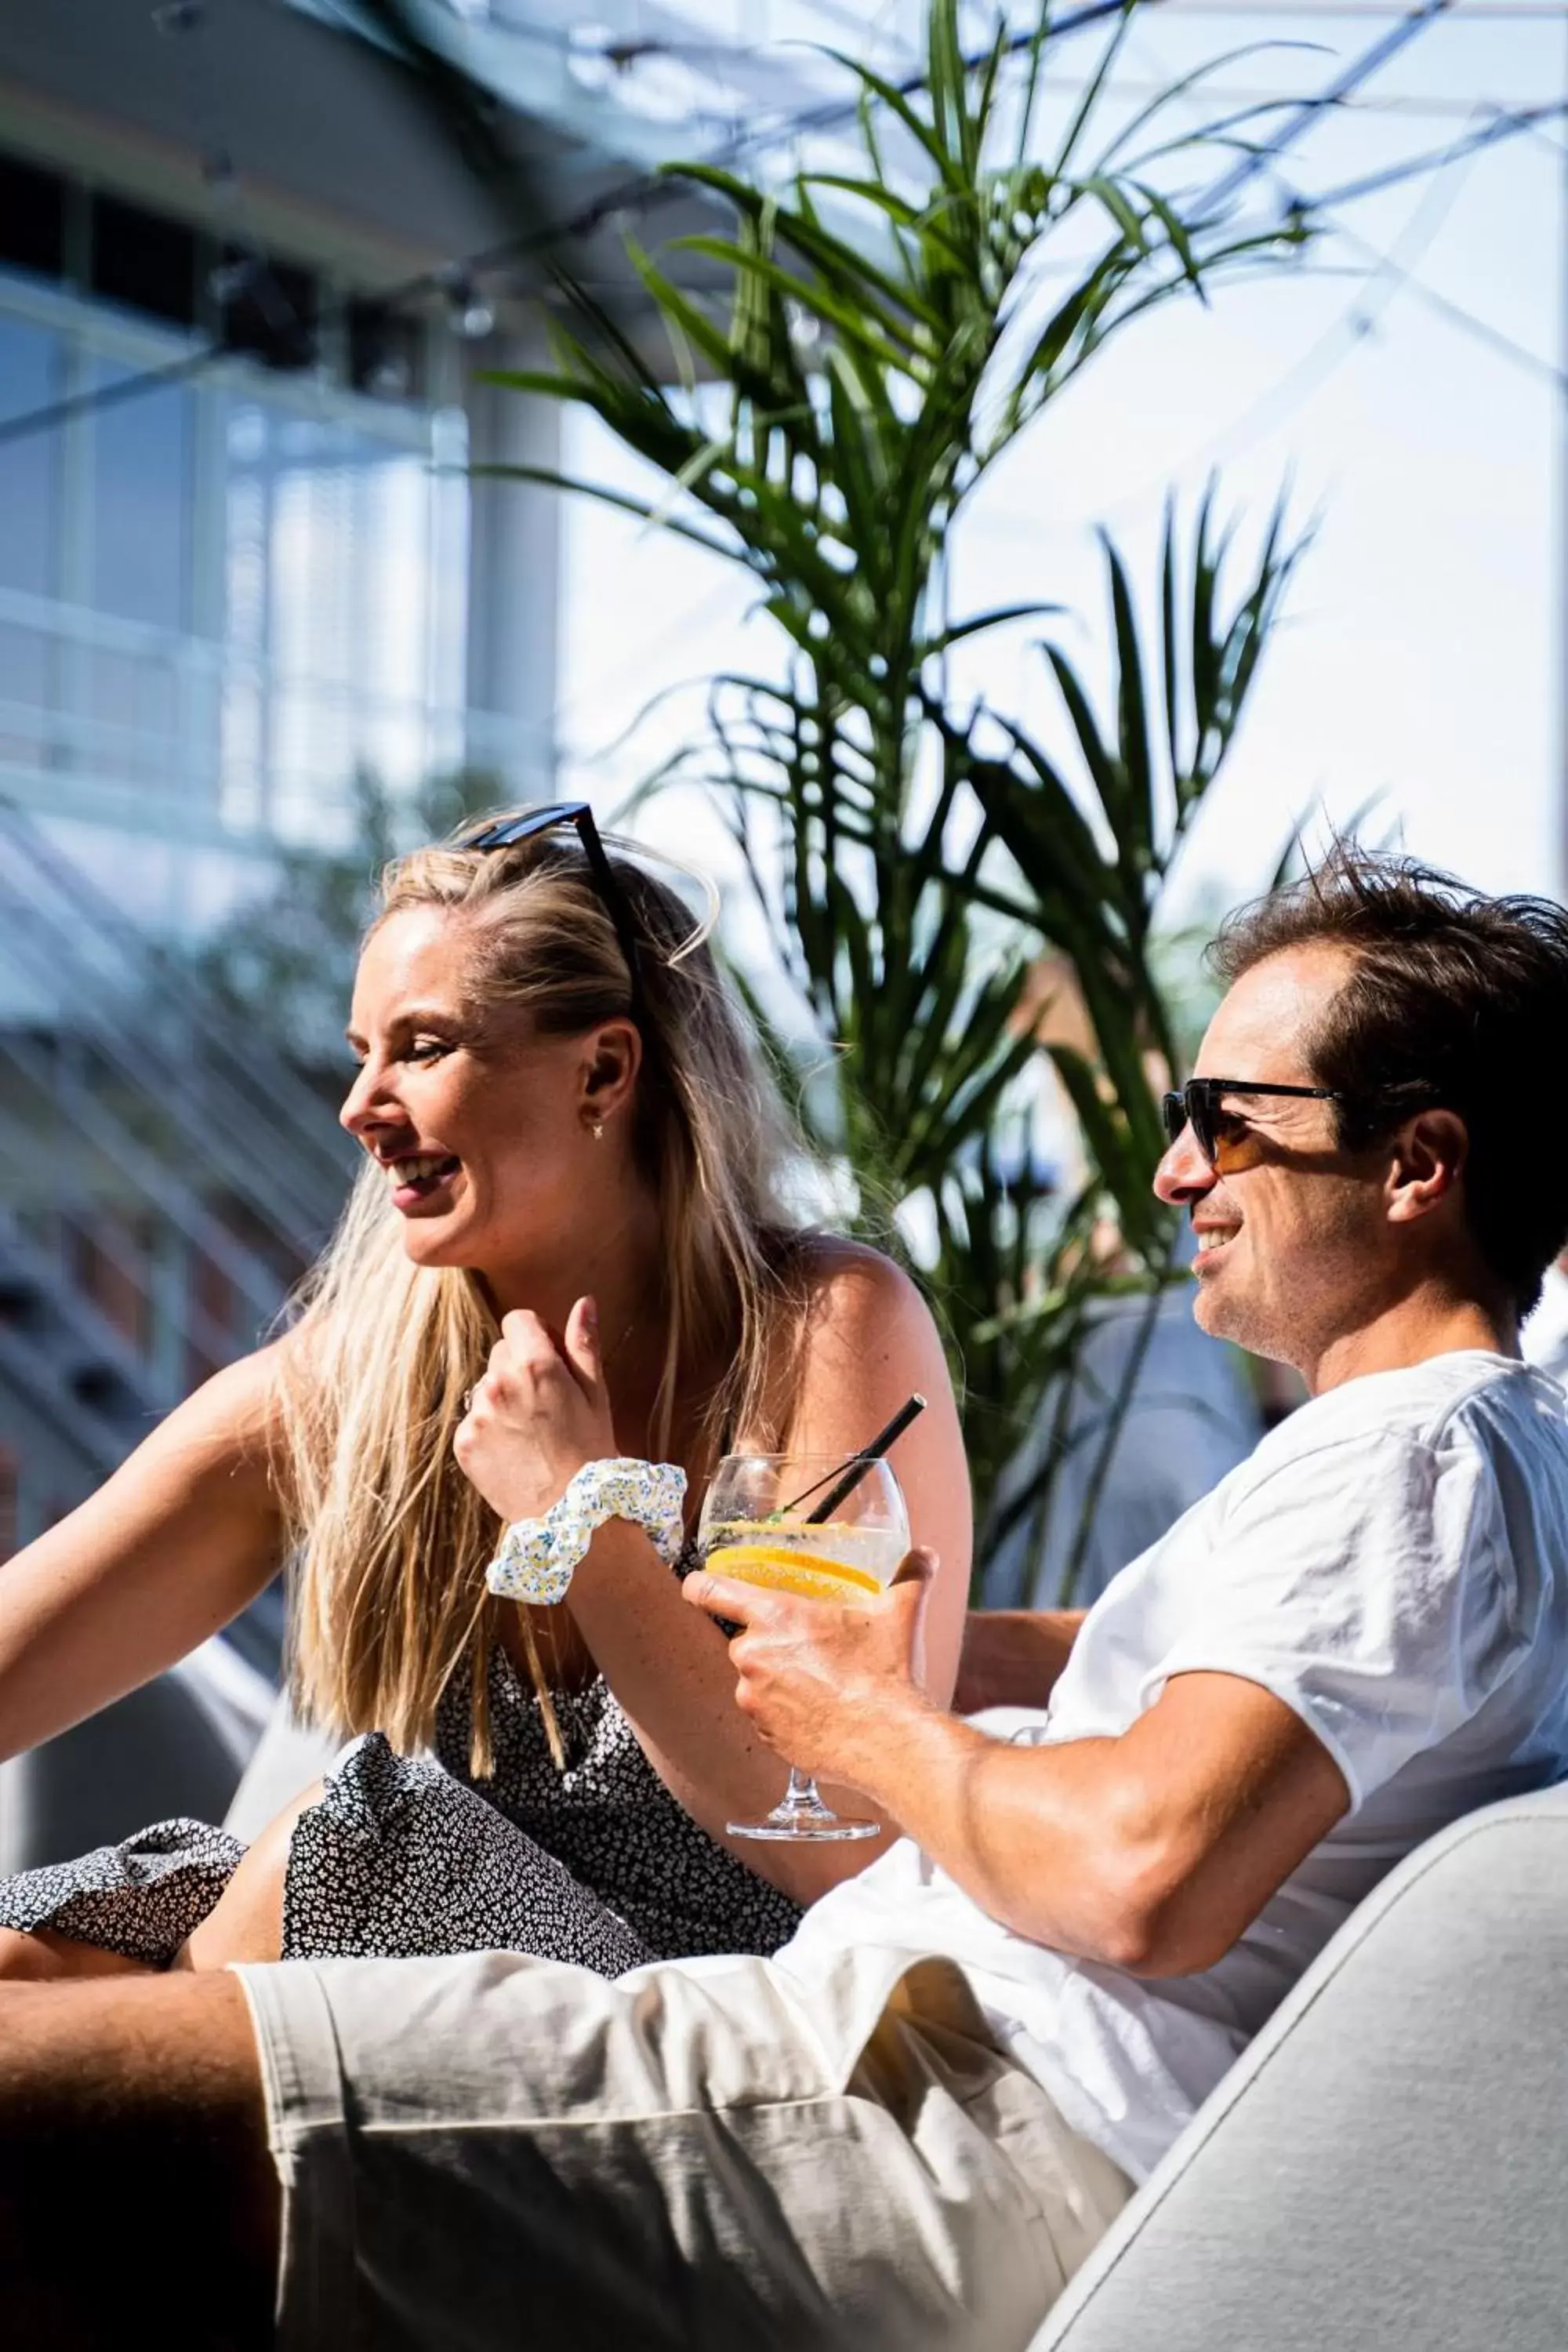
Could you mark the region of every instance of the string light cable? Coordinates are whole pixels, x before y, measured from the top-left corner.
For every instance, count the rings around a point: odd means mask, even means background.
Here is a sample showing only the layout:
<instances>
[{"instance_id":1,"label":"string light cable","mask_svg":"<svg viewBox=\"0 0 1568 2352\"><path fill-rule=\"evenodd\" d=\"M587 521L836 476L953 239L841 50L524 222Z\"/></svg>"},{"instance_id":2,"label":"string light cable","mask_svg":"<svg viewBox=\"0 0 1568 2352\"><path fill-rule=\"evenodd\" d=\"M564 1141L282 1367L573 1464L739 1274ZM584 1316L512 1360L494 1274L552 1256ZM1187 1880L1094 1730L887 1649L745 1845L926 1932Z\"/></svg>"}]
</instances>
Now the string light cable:
<instances>
[{"instance_id":1,"label":"string light cable","mask_svg":"<svg viewBox=\"0 0 1568 2352\"><path fill-rule=\"evenodd\" d=\"M682 193L679 182L664 174L644 171L607 189L567 217L498 241L457 258L416 272L368 296L342 298L327 306L317 323L341 325L353 299L390 310L474 283L489 270L516 264L591 235L607 221L644 214ZM224 366L234 356L221 341L207 338L189 352L82 393L68 395L0 423L0 448L40 435L66 430L75 421L203 376ZM725 167L741 161L750 152L841 125L856 118L859 100L835 100L809 109L776 125L763 125L735 134L700 161ZM1053 37L1061 37L1122 13L1124 0L1089 0L1053 27ZM203 21L203 0L173 0L176 13L166 21L170 30L187 30ZM917 73L898 85L901 95L912 95L924 87L926 76ZM358 21L329 0L341 20L363 38ZM1020 35L1007 46L1014 52L1027 45Z\"/></svg>"},{"instance_id":2,"label":"string light cable","mask_svg":"<svg viewBox=\"0 0 1568 2352\"><path fill-rule=\"evenodd\" d=\"M1097 506L1092 515L1060 520L1044 527L1024 524L1006 514L986 514L977 521L983 535L994 539L1067 540L1137 515L1170 493L1173 481L1184 480L1201 470L1206 476L1285 421L1361 347L1401 288L1414 283L1409 269L1433 242L1458 197L1468 165L1451 178L1429 184L1419 205L1387 257L1364 248L1378 266L1361 274L1355 298L1276 381L1217 431L1181 458L1173 476L1169 469L1119 495L1110 506Z\"/></svg>"},{"instance_id":3,"label":"string light cable","mask_svg":"<svg viewBox=\"0 0 1568 2352\"><path fill-rule=\"evenodd\" d=\"M1568 371L1515 339L1436 289L1401 263L1396 254L1385 255L1337 215L1314 206L1317 216L1368 261L1373 279L1385 276L1447 321L1501 357L1546 381L1562 394L1568 394Z\"/></svg>"},{"instance_id":4,"label":"string light cable","mask_svg":"<svg viewBox=\"0 0 1568 2352\"><path fill-rule=\"evenodd\" d=\"M1397 246L1394 254L1385 254L1344 220L1340 208L1424 173L1436 175L1467 171L1481 153L1506 137L1541 130L1545 122L1568 115L1568 100L1561 100L1506 114L1487 100L1476 104L1477 126L1447 146L1309 197L1270 173L1285 202L1324 225L1370 263L1373 280L1388 280L1391 290L1403 289L1498 355L1552 383L1560 393L1568 394L1568 372L1433 287L1406 265ZM1546 142L1560 157L1568 153L1558 141ZM1354 308L1345 322L1355 326Z\"/></svg>"},{"instance_id":5,"label":"string light cable","mask_svg":"<svg viewBox=\"0 0 1568 2352\"><path fill-rule=\"evenodd\" d=\"M1468 110L1471 128L1450 144L1309 198L1286 182L1268 155L1263 165L1287 207L1310 216L1338 235L1371 265L1371 283L1384 289L1376 311L1367 312L1363 299L1353 305L1279 383L1249 407L1220 440L1230 447L1238 433L1247 440L1286 394L1304 390L1340 362L1368 332L1396 290L1405 290L1502 357L1568 392L1568 373L1427 284L1408 267L1407 245L1414 236L1424 252L1449 206L1445 205L1422 226L1430 209L1424 204L1391 256L1361 236L1334 209L1427 173L1435 188L1440 174L1466 173L1480 153L1504 138L1528 132L1542 137L1558 157L1568 155L1561 142L1543 132L1545 124L1568 113L1568 100L1559 100L1531 108L1509 110L1491 100L1477 100ZM1553 0L1556 12L1568 21L1568 5ZM1352 340L1334 353L1347 330ZM1299 403L1289 400L1283 415Z\"/></svg>"},{"instance_id":6,"label":"string light cable","mask_svg":"<svg viewBox=\"0 0 1568 2352\"><path fill-rule=\"evenodd\" d=\"M318 323L342 324L353 301L393 310L435 294L450 299L454 288L473 287L483 275L589 236L610 220L645 213L684 193L678 177L644 172L611 187L568 216L530 232L515 234L459 258L420 270L369 296L343 297L327 306ZM1318 95L1284 102L1287 119L1265 144L1243 156L1200 201L1211 212L1229 203L1327 111L1344 104L1363 81L1439 17L1462 8L1464 0L1425 0L1401 12L1390 28ZM0 447L66 427L77 419L213 372L235 356L221 341L210 339L169 361L0 422ZM1317 201L1338 205L1460 158L1477 145L1491 143L1568 111L1568 100L1496 115L1468 139L1334 191ZM840 126L857 118L860 100L831 100L776 124L763 124L740 132L702 161L729 166L750 153ZM1124 13L1123 0L1088 0L1050 27L1050 38L1058 39ZM1021 54L1037 43L1037 31L1012 35L1004 46L1006 55ZM1184 14L1201 4L1201 0L1145 0L1145 5ZM895 85L901 96L913 96L927 85L923 71Z\"/></svg>"},{"instance_id":7,"label":"string light cable","mask_svg":"<svg viewBox=\"0 0 1568 2352\"><path fill-rule=\"evenodd\" d=\"M212 227L220 245L236 247L236 258L224 258L209 275L209 289L221 304L248 295L270 332L291 342L302 352L309 349L310 330L293 306L271 265L246 201L222 97L210 68L205 34L209 22L208 0L163 0L151 11L154 29L175 45L184 64L203 181L208 193Z\"/></svg>"}]
</instances>

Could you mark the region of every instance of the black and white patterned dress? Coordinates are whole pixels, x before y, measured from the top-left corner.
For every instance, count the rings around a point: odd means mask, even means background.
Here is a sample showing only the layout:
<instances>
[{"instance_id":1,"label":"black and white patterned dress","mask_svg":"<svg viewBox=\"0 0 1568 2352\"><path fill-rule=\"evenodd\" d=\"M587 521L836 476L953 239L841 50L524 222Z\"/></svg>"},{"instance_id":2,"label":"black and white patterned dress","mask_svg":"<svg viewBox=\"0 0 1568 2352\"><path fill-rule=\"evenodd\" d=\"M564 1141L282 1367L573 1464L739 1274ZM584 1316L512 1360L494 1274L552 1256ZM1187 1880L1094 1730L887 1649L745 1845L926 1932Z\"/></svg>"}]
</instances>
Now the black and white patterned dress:
<instances>
[{"instance_id":1,"label":"black and white patterned dress","mask_svg":"<svg viewBox=\"0 0 1568 2352\"><path fill-rule=\"evenodd\" d=\"M556 1768L538 1700L499 1646L491 1654L489 1687L495 1771L481 1782L468 1773L470 1706L466 1682L442 1699L431 1757L400 1758L376 1732L357 1740L333 1766L321 1801L300 1816L292 1834L284 1884L283 1958L406 1956L510 1948L615 1975L649 1960L710 1952L772 1954L795 1932L798 1907L710 1838L679 1805L647 1760L626 1717L602 1678L553 1702L566 1761ZM163 1966L216 1902L246 1849L224 1830L177 1819L77 1860L0 1880L0 1926L54 1932Z\"/></svg>"}]
</instances>

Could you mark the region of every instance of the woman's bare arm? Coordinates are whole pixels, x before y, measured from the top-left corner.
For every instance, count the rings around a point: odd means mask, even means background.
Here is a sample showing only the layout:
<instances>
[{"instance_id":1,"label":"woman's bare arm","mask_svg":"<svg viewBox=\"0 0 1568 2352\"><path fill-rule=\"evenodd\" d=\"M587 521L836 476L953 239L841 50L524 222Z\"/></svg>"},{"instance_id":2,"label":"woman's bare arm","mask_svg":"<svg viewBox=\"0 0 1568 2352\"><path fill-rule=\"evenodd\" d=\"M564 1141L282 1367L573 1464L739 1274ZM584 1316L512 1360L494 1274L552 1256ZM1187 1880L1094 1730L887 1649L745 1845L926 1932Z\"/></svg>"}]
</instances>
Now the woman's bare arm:
<instances>
[{"instance_id":1,"label":"woman's bare arm","mask_svg":"<svg viewBox=\"0 0 1568 2352\"><path fill-rule=\"evenodd\" d=\"M282 1521L268 1468L279 1342L218 1373L165 1419L89 1499L0 1569L0 1756L15 1755L68 1727L163 1671L237 1615L265 1586L279 1564Z\"/></svg>"},{"instance_id":2,"label":"woman's bare arm","mask_svg":"<svg viewBox=\"0 0 1568 2352\"><path fill-rule=\"evenodd\" d=\"M968 1481L950 1381L931 1318L912 1285L892 1265L866 1250L826 1249L786 1444L796 1451L850 1455L917 1389L929 1400L926 1412L900 1442L896 1459L916 1541L943 1553L944 1565L931 1584L922 1688L943 1706L951 1694L963 1625L971 1538ZM763 1813L782 1793L780 1763L734 1703L734 1674L720 1631L681 1602L679 1588L640 1530L616 1520L600 1529L571 1583L571 1612L656 1769L691 1814L721 1841L727 1818ZM552 1435L567 1450L585 1406L581 1322L575 1313L565 1339L570 1374L554 1343L534 1318L508 1318L521 1328L496 1353L507 1360L504 1378L488 1375L477 1414L458 1444L458 1458L501 1510L511 1513L521 1499L504 1478L509 1457L554 1451ZM203 1969L278 1956L289 1835L300 1812L320 1791L306 1791L252 1846L221 1901L190 1939L177 1965ZM869 1841L856 1846L737 1848L795 1898L807 1903L879 1849ZM847 1810L865 1810L853 1790L827 1789Z\"/></svg>"},{"instance_id":3,"label":"woman's bare arm","mask_svg":"<svg viewBox=\"0 0 1568 2352\"><path fill-rule=\"evenodd\" d=\"M913 1542L931 1549L940 1561L926 1614L924 1689L936 1705L946 1706L952 1692L964 1622L972 1539L969 1479L949 1375L931 1317L912 1283L891 1264L868 1251L835 1244L826 1260L787 1444L793 1452L847 1455L865 1444L915 1390L927 1397L928 1408L899 1441L892 1460L907 1498ZM725 1819L760 1816L783 1794L778 1761L734 1706L734 1678L723 1637L681 1603L676 1580L655 1571L646 1538L614 1521L602 1530L574 1578L569 1606L589 1648L668 1787L711 1834L725 1842ZM881 1841L801 1847L736 1843L735 1851L796 1899L807 1903L881 1852ZM854 1790L827 1788L824 1795L841 1811L866 1812Z\"/></svg>"}]
</instances>

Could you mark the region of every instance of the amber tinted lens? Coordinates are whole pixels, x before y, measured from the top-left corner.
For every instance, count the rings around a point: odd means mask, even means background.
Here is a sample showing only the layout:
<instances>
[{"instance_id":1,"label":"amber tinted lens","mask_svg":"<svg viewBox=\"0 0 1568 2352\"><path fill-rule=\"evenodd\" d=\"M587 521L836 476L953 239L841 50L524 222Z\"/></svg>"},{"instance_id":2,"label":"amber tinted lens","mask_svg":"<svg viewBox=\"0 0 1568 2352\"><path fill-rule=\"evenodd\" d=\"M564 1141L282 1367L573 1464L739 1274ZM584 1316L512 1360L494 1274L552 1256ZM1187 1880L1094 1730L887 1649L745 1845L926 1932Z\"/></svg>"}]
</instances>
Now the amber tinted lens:
<instances>
[{"instance_id":1,"label":"amber tinted lens","mask_svg":"<svg viewBox=\"0 0 1568 2352\"><path fill-rule=\"evenodd\" d=\"M1190 1115L1194 1136L1199 1149L1212 1168L1215 1165L1216 1139L1216 1123L1220 1118L1218 1092L1205 1081L1190 1081L1185 1092L1185 1105Z\"/></svg>"},{"instance_id":2,"label":"amber tinted lens","mask_svg":"<svg viewBox=\"0 0 1568 2352\"><path fill-rule=\"evenodd\" d=\"M1215 1104L1210 1111L1209 1121L1212 1141L1206 1148L1211 1165L1222 1177L1256 1166L1262 1156L1262 1147L1257 1133L1244 1118Z\"/></svg>"},{"instance_id":3,"label":"amber tinted lens","mask_svg":"<svg viewBox=\"0 0 1568 2352\"><path fill-rule=\"evenodd\" d=\"M1212 1167L1215 1163L1215 1122L1217 1097L1200 1082L1190 1082L1186 1094L1186 1106L1190 1114L1194 1139L1203 1155Z\"/></svg>"},{"instance_id":4,"label":"amber tinted lens","mask_svg":"<svg viewBox=\"0 0 1568 2352\"><path fill-rule=\"evenodd\" d=\"M1223 1088L1204 1081L1190 1081L1184 1103L1190 1113L1194 1137L1205 1160L1217 1174L1226 1174L1255 1164L1259 1155L1257 1139L1245 1118L1224 1108Z\"/></svg>"}]
</instances>

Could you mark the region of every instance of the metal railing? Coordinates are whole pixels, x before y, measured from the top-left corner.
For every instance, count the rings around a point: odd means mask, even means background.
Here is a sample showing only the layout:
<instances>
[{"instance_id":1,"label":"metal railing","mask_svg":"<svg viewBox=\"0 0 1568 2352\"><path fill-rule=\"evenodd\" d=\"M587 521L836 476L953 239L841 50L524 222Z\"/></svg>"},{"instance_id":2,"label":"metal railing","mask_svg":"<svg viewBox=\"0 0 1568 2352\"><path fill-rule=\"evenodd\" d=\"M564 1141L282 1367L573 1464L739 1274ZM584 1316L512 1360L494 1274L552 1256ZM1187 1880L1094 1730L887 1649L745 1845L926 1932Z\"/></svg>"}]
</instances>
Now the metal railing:
<instances>
[{"instance_id":1,"label":"metal railing","mask_svg":"<svg viewBox=\"0 0 1568 2352\"><path fill-rule=\"evenodd\" d=\"M29 1282L52 1311L33 1316L33 1345L46 1347L50 1330L77 1373L91 1369L142 1417L168 1409L204 1373L255 1344L337 1219L358 1157L327 1105L263 1038L236 1032L183 968L176 950L153 944L21 811L0 804L0 1192L7 1276L18 1297Z\"/></svg>"},{"instance_id":2,"label":"metal railing","mask_svg":"<svg viewBox=\"0 0 1568 2352\"><path fill-rule=\"evenodd\" d=\"M0 801L0 972L7 964L37 996L47 995L50 1025L58 1035L93 1046L129 1090L155 1097L160 1121L180 1131L190 1162L219 1176L290 1255L324 1237L341 1209L345 1182L360 1158L318 1095L260 1032L249 1026L242 1037L185 968L178 951L155 944L19 807Z\"/></svg>"},{"instance_id":3,"label":"metal railing","mask_svg":"<svg viewBox=\"0 0 1568 2352\"><path fill-rule=\"evenodd\" d=\"M121 796L126 827L165 830L177 824L187 839L340 846L353 835L354 772L369 768L396 790L461 765L493 770L509 793L525 798L549 792L554 752L549 727L525 728L506 715L439 702L418 689L389 695L354 681L271 667L230 646L0 587L0 763L12 793L39 808L62 806L69 782L100 798L102 814Z\"/></svg>"},{"instance_id":4,"label":"metal railing","mask_svg":"<svg viewBox=\"0 0 1568 2352\"><path fill-rule=\"evenodd\" d=\"M259 667L224 646L0 589L0 1451L17 1465L28 1532L84 1495L200 1377L256 1344L337 1219L359 1157L323 1097L251 1022L237 1023L198 979L191 955L222 904L238 905L281 846L341 846L353 838L355 761L377 765L392 785L461 761L494 770L517 797L550 790L550 740L496 717ZM284 754L322 720L302 766Z\"/></svg>"}]
</instances>

